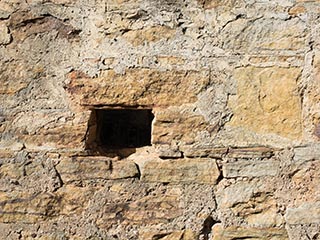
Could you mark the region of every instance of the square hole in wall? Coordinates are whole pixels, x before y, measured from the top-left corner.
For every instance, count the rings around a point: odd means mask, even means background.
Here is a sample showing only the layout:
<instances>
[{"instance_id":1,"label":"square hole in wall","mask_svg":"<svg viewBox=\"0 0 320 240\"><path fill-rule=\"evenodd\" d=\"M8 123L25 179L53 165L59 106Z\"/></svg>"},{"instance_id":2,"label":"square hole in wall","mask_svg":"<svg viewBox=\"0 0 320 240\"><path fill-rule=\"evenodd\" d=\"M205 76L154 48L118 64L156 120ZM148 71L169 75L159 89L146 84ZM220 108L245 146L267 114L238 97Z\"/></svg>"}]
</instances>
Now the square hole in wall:
<instances>
[{"instance_id":1,"label":"square hole in wall","mask_svg":"<svg viewBox=\"0 0 320 240\"><path fill-rule=\"evenodd\" d=\"M102 153L101 148L104 151L116 149L137 148L151 145L151 127L154 116L151 109L95 109L92 113L91 120L90 118L87 140L87 148L93 150L97 150Z\"/></svg>"}]
</instances>

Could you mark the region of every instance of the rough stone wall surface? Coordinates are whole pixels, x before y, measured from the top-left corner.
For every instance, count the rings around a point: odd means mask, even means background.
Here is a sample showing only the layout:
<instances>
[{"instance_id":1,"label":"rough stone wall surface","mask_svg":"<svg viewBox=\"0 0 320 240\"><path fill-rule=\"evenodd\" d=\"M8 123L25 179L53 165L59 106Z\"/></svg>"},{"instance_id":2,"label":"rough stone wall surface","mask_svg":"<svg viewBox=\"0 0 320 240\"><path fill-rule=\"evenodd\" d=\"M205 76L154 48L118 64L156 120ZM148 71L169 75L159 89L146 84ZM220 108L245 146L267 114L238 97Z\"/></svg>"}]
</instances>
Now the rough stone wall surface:
<instances>
[{"instance_id":1,"label":"rough stone wall surface","mask_svg":"<svg viewBox=\"0 0 320 240\"><path fill-rule=\"evenodd\" d=\"M268 239L277 240L320 240L320 0L314 0L44 0L0 0L0 239L78 239L203 240ZM125 157L91 152L85 147L93 108L150 108L155 116L152 125L152 145L136 149Z\"/></svg>"}]
</instances>

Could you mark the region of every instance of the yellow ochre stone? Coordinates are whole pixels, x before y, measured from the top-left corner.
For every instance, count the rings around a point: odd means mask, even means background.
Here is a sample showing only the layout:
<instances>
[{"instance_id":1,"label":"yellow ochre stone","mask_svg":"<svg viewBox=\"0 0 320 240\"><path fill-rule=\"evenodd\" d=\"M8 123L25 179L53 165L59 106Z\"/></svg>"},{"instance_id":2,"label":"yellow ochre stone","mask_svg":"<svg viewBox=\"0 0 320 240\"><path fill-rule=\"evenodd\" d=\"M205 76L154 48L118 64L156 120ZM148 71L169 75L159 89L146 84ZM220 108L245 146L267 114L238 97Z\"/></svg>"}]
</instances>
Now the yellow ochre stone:
<instances>
[{"instance_id":1,"label":"yellow ochre stone","mask_svg":"<svg viewBox=\"0 0 320 240\"><path fill-rule=\"evenodd\" d=\"M134 46L142 45L145 42L156 42L162 39L165 39L173 37L175 30L168 27L160 26L153 26L155 27L150 27L145 29L133 30L127 32L123 34L123 37L128 41Z\"/></svg>"},{"instance_id":2,"label":"yellow ochre stone","mask_svg":"<svg viewBox=\"0 0 320 240\"><path fill-rule=\"evenodd\" d=\"M70 75L71 81L68 85L68 92L80 98L81 105L97 105L101 104L108 105L125 105L129 106L144 105L155 105L159 106L180 105L186 103L195 102L197 99L197 94L209 84L210 79L207 71L188 71L184 70L162 71L151 69L129 69L123 74L118 74L113 70L107 70L102 72L98 78L74 78Z\"/></svg>"},{"instance_id":3,"label":"yellow ochre stone","mask_svg":"<svg viewBox=\"0 0 320 240\"><path fill-rule=\"evenodd\" d=\"M301 68L293 68L269 67L265 68L251 67L252 66L239 68L235 70L234 77L237 81L237 94L230 98L229 106L233 111L233 116L229 125L237 127L242 127L258 133L269 134L275 134L292 139L299 139L301 135L301 100L298 91L297 82L301 74Z\"/></svg>"}]
</instances>

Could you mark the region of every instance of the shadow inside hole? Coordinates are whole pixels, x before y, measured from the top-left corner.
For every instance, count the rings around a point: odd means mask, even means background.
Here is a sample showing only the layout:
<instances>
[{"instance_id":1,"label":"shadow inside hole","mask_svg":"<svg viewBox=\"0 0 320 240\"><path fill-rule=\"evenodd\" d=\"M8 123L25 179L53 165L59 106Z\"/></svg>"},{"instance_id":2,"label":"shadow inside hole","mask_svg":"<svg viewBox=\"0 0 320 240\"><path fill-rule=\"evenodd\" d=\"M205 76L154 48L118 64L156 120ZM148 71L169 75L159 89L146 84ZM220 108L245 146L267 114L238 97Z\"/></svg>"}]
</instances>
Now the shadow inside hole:
<instances>
[{"instance_id":1,"label":"shadow inside hole","mask_svg":"<svg viewBox=\"0 0 320 240\"><path fill-rule=\"evenodd\" d=\"M86 136L86 149L90 155L103 155L113 157L119 157L123 158L128 156L135 152L137 148L151 145L151 127L154 116L151 109L93 109L88 124L88 130Z\"/></svg>"}]
</instances>

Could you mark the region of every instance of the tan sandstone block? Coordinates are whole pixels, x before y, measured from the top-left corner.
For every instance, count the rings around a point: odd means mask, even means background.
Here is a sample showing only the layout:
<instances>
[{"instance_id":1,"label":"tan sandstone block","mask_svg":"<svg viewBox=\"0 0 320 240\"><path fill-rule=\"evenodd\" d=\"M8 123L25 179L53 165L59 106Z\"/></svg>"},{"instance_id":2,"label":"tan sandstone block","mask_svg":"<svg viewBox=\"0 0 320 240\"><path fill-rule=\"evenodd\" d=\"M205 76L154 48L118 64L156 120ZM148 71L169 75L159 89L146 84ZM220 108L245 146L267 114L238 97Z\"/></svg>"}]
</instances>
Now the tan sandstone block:
<instances>
[{"instance_id":1,"label":"tan sandstone block","mask_svg":"<svg viewBox=\"0 0 320 240\"><path fill-rule=\"evenodd\" d=\"M101 217L96 220L97 225L101 228L109 228L110 226L119 224L119 219L124 225L131 224L136 224L143 225L147 223L149 227L154 226L157 224L161 224L171 222L183 214L183 209L181 209L181 193L182 192L175 188L165 192L161 191L157 193L142 197L132 201L129 198L126 202L116 201L103 205L101 212ZM147 228L140 232L144 235L146 240L152 236L152 232L155 233L152 229ZM110 196L111 197L115 195L111 191Z\"/></svg>"},{"instance_id":2,"label":"tan sandstone block","mask_svg":"<svg viewBox=\"0 0 320 240\"><path fill-rule=\"evenodd\" d=\"M202 115L199 115L186 111L182 108L174 107L169 108L154 108L155 114L155 119L153 124L152 137L152 144L171 144L172 140L179 141L185 143L190 144L194 143L196 137L199 132L207 128L209 124L207 123Z\"/></svg>"},{"instance_id":3,"label":"tan sandstone block","mask_svg":"<svg viewBox=\"0 0 320 240\"><path fill-rule=\"evenodd\" d=\"M220 172L218 168L215 160L211 159L176 159L174 160L160 160L150 161L146 163L141 169L142 176L141 177L142 180L148 182L154 182L177 183L196 183L211 184L215 184L220 174Z\"/></svg>"},{"instance_id":4,"label":"tan sandstone block","mask_svg":"<svg viewBox=\"0 0 320 240\"><path fill-rule=\"evenodd\" d=\"M162 39L168 39L174 36L175 30L168 27L162 26L155 26L153 27L149 27L144 29L136 30L132 30L124 33L123 36L126 40L130 42L133 46L136 46L141 45L146 42L148 43L152 42L156 42Z\"/></svg>"},{"instance_id":5,"label":"tan sandstone block","mask_svg":"<svg viewBox=\"0 0 320 240\"><path fill-rule=\"evenodd\" d=\"M0 45L6 45L10 43L11 41L11 35L10 35L8 27L5 24L1 23L0 24Z\"/></svg>"},{"instance_id":6,"label":"tan sandstone block","mask_svg":"<svg viewBox=\"0 0 320 240\"><path fill-rule=\"evenodd\" d=\"M8 94L12 95L17 93L21 90L27 87L31 80L34 76L33 74L34 72L31 68L26 66L24 63L20 62L17 61L10 64L1 64L0 67L1 80L0 89L0 94ZM0 46L1 44L1 38L0 40Z\"/></svg>"},{"instance_id":7,"label":"tan sandstone block","mask_svg":"<svg viewBox=\"0 0 320 240\"><path fill-rule=\"evenodd\" d=\"M319 201L320 193L320 157L319 160L310 160L306 161L300 160L293 164L294 168L292 168L291 189L291 195L295 196L294 199L293 204L297 206L307 202L314 202Z\"/></svg>"},{"instance_id":8,"label":"tan sandstone block","mask_svg":"<svg viewBox=\"0 0 320 240\"><path fill-rule=\"evenodd\" d=\"M306 13L307 10L306 9L303 5L297 5L293 6L293 7L289 9L289 14L295 16L299 15L300 14Z\"/></svg>"},{"instance_id":9,"label":"tan sandstone block","mask_svg":"<svg viewBox=\"0 0 320 240\"><path fill-rule=\"evenodd\" d=\"M285 215L286 221L289 224L319 224L320 222L320 202L317 202L313 203L304 203L299 206L300 207L294 208L288 208Z\"/></svg>"},{"instance_id":10,"label":"tan sandstone block","mask_svg":"<svg viewBox=\"0 0 320 240\"><path fill-rule=\"evenodd\" d=\"M276 227L280 226L283 222L283 218L279 211L277 203L274 196L269 192L273 192L273 186L264 181L265 179L261 180L257 180L255 177L255 180L242 182L240 181L227 187L222 189L218 189L216 196L217 203L219 208L221 212L226 212L230 213L230 211L241 220L245 220L250 226L261 227Z\"/></svg>"},{"instance_id":11,"label":"tan sandstone block","mask_svg":"<svg viewBox=\"0 0 320 240\"><path fill-rule=\"evenodd\" d=\"M90 200L98 188L92 187L79 187L70 185L66 185L56 191L56 193L60 200L56 207L59 211L59 214L64 215L80 215L90 202Z\"/></svg>"},{"instance_id":12,"label":"tan sandstone block","mask_svg":"<svg viewBox=\"0 0 320 240\"><path fill-rule=\"evenodd\" d=\"M17 222L26 223L35 223L49 218L56 214L54 207L59 201L54 194L46 193L40 193L32 195L31 196L25 193L10 193L6 194L0 194L0 205L1 207L0 222L7 223L13 223Z\"/></svg>"},{"instance_id":13,"label":"tan sandstone block","mask_svg":"<svg viewBox=\"0 0 320 240\"><path fill-rule=\"evenodd\" d=\"M218 147L200 147L188 146L189 145L180 147L181 151L182 151L184 156L193 158L194 157L203 157L216 158L221 159L222 157L223 156L227 154L228 150L228 148L224 147L216 148Z\"/></svg>"},{"instance_id":14,"label":"tan sandstone block","mask_svg":"<svg viewBox=\"0 0 320 240\"><path fill-rule=\"evenodd\" d=\"M301 107L300 98L298 92L297 82L301 73L301 68L292 68L270 67L266 68L248 67L245 67L236 69L234 77L237 81L237 95L231 99L229 105L235 114L228 125L246 128L259 133L274 133L292 139L298 139L301 135Z\"/></svg>"},{"instance_id":15,"label":"tan sandstone block","mask_svg":"<svg viewBox=\"0 0 320 240\"><path fill-rule=\"evenodd\" d=\"M239 177L253 177L272 176L276 176L278 173L280 169L280 162L275 160L258 160L254 161L244 160L239 160L237 161L223 164L223 173L224 177L228 178Z\"/></svg>"},{"instance_id":16,"label":"tan sandstone block","mask_svg":"<svg viewBox=\"0 0 320 240\"><path fill-rule=\"evenodd\" d=\"M320 87L319 89L320 83L320 51L316 51L315 54L313 64L314 67L313 72L313 76L308 83L307 89L304 101L307 106L306 109L308 110L307 115L310 119L309 120L312 126L313 135L315 136L318 141L320 138L320 110L319 112L320 106Z\"/></svg>"},{"instance_id":17,"label":"tan sandstone block","mask_svg":"<svg viewBox=\"0 0 320 240\"><path fill-rule=\"evenodd\" d=\"M173 65L181 65L185 63L185 59L181 57L175 56L169 56L161 55L157 57L157 59L160 65L164 66Z\"/></svg>"},{"instance_id":18,"label":"tan sandstone block","mask_svg":"<svg viewBox=\"0 0 320 240\"><path fill-rule=\"evenodd\" d=\"M112 70L104 71L99 77L91 79L84 78L75 74L69 74L71 80L67 87L68 92L75 101L79 100L81 105L102 105L149 106L154 105L158 106L179 105L197 101L197 94L203 90L210 82L208 72L204 71L199 72L195 71L161 71L150 69L129 69L123 74L118 74Z\"/></svg>"},{"instance_id":19,"label":"tan sandstone block","mask_svg":"<svg viewBox=\"0 0 320 240\"><path fill-rule=\"evenodd\" d=\"M56 168L60 175L63 182L68 183L76 181L88 180L109 179L118 179L134 177L138 176L138 170L134 162L126 160L120 161L114 161L109 158L96 156L98 157L86 157L66 158L62 159Z\"/></svg>"},{"instance_id":20,"label":"tan sandstone block","mask_svg":"<svg viewBox=\"0 0 320 240\"><path fill-rule=\"evenodd\" d=\"M291 18L290 20L284 21L281 19L270 19L262 18L254 21L241 18L231 22L225 27L221 33L221 40L225 48L247 53L258 53L261 51L268 51L283 50L300 51L307 47L306 41L308 34L308 30L306 24L298 18Z\"/></svg>"},{"instance_id":21,"label":"tan sandstone block","mask_svg":"<svg viewBox=\"0 0 320 240\"><path fill-rule=\"evenodd\" d=\"M33 149L50 148L83 148L83 139L86 132L87 126L82 124L76 125L71 125L64 124L66 125L57 126L51 129L42 129L38 132L34 134L24 134L18 135L19 139L23 140L27 148Z\"/></svg>"},{"instance_id":22,"label":"tan sandstone block","mask_svg":"<svg viewBox=\"0 0 320 240\"><path fill-rule=\"evenodd\" d=\"M260 158L258 159L265 158L270 158L273 154L274 149L266 147L245 147L241 148L230 148L228 151L227 157L232 158L248 159L255 158Z\"/></svg>"},{"instance_id":23,"label":"tan sandstone block","mask_svg":"<svg viewBox=\"0 0 320 240\"><path fill-rule=\"evenodd\" d=\"M213 226L213 235L212 240L226 240L241 239L264 240L285 240L289 239L286 230L283 228L252 228L248 227L232 226L224 228L221 224L217 224Z\"/></svg>"}]
</instances>

